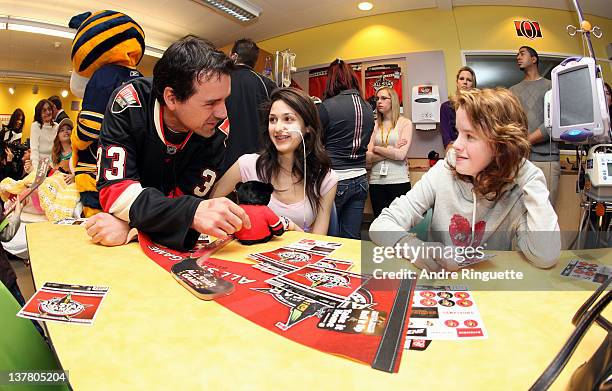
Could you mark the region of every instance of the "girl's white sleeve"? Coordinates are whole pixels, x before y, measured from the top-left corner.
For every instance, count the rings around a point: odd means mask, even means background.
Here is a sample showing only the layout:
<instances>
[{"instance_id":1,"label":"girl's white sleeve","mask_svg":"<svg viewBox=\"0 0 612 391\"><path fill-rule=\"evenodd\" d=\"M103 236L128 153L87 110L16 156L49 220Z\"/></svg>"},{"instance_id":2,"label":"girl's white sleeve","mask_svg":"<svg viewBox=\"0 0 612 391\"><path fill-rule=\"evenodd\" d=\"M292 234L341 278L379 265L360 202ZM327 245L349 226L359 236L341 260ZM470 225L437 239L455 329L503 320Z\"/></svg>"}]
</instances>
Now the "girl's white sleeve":
<instances>
[{"instance_id":1,"label":"girl's white sleeve","mask_svg":"<svg viewBox=\"0 0 612 391\"><path fill-rule=\"evenodd\" d=\"M555 265L560 255L561 241L557 215L549 200L549 193L546 186L545 178L541 170L529 171L529 178L523 179L524 185L519 182L519 186L523 186L523 201L526 210L520 218L517 230L517 245L531 263L540 268L548 268Z\"/></svg>"}]
</instances>

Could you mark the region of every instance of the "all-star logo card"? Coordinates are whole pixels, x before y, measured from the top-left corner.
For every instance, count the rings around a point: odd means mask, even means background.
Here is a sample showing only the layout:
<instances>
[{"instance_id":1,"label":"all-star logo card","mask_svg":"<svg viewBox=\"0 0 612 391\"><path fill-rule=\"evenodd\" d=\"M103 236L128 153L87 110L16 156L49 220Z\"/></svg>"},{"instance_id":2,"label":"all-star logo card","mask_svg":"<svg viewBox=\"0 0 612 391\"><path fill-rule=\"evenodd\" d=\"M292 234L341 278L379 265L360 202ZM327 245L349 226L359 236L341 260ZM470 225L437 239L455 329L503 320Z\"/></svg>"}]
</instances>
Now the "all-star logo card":
<instances>
[{"instance_id":1,"label":"all-star logo card","mask_svg":"<svg viewBox=\"0 0 612 391\"><path fill-rule=\"evenodd\" d=\"M350 296L369 280L369 277L341 270L333 269L329 269L313 265L308 265L294 271L281 275L270 278L266 282L271 285L286 289L297 291L301 294L315 299L322 298L324 303L328 303L329 300L339 303L348 301Z\"/></svg>"},{"instance_id":2,"label":"all-star logo card","mask_svg":"<svg viewBox=\"0 0 612 391\"><path fill-rule=\"evenodd\" d=\"M300 267L314 263L324 258L323 255L316 254L307 250L303 250L286 247L283 247L278 249L266 252L251 254L251 258L262 261L282 262L289 265Z\"/></svg>"},{"instance_id":3,"label":"all-star logo card","mask_svg":"<svg viewBox=\"0 0 612 391\"><path fill-rule=\"evenodd\" d=\"M299 266L281 261L274 261L267 259L254 264L253 267L270 274L277 275L284 274L299 268ZM353 266L353 262L349 260L345 260L328 258L324 258L312 264L315 265L331 269L348 270Z\"/></svg>"},{"instance_id":4,"label":"all-star logo card","mask_svg":"<svg viewBox=\"0 0 612 391\"><path fill-rule=\"evenodd\" d=\"M108 291L109 287L103 287L76 285L53 283L45 283L32 297L18 313L17 316L25 318L37 320L53 321L92 325L101 303Z\"/></svg>"}]
</instances>

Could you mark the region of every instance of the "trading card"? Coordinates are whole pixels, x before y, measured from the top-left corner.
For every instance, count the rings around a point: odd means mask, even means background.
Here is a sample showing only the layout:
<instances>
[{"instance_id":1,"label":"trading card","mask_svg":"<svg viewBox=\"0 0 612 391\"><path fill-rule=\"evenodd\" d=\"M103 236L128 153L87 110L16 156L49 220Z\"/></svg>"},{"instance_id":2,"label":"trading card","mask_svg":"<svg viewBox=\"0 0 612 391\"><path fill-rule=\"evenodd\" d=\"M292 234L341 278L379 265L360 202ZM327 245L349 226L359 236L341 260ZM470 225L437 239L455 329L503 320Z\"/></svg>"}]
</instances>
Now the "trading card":
<instances>
[{"instance_id":1,"label":"trading card","mask_svg":"<svg viewBox=\"0 0 612 391\"><path fill-rule=\"evenodd\" d=\"M56 283L45 283L30 299L17 315L20 317L37 320L62 322L91 325L94 321L95 317L100 306L109 289L108 287L75 285Z\"/></svg>"},{"instance_id":2,"label":"trading card","mask_svg":"<svg viewBox=\"0 0 612 391\"><path fill-rule=\"evenodd\" d=\"M382 335L384 331L387 315L385 312L381 312L369 309L332 308L325 311L318 324L318 328L334 331L356 334L375 335Z\"/></svg>"}]
</instances>

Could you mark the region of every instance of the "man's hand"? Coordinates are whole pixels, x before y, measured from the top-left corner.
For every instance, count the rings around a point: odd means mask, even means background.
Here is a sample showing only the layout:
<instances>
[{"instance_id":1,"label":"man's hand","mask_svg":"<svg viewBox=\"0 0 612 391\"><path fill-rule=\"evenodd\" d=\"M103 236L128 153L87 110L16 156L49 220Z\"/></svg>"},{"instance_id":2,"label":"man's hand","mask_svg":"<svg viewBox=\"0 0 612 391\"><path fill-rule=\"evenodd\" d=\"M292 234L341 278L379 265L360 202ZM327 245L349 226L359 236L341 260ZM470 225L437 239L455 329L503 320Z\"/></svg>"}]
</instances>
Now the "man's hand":
<instances>
[{"instance_id":1,"label":"man's hand","mask_svg":"<svg viewBox=\"0 0 612 391\"><path fill-rule=\"evenodd\" d=\"M244 227L247 229L251 229L251 223L248 215L242 208L226 198L215 198L201 201L197 208L191 227L201 233L207 234L217 238L223 238L240 230Z\"/></svg>"},{"instance_id":2,"label":"man's hand","mask_svg":"<svg viewBox=\"0 0 612 391\"><path fill-rule=\"evenodd\" d=\"M107 213L99 213L89 218L88 218L84 225L88 234L93 242L99 244L106 246L117 246L126 244L128 235L130 228L128 223L119 219L112 215Z\"/></svg>"}]
</instances>

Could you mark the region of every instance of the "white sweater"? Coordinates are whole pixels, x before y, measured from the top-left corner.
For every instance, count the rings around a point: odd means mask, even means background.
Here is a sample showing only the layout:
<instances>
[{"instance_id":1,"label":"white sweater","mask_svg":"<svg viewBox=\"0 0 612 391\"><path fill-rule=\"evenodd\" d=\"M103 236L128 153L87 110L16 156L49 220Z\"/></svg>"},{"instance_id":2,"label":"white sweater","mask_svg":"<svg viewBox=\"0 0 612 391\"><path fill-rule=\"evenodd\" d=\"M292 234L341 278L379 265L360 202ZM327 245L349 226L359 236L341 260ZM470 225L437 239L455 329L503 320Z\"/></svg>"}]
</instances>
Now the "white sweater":
<instances>
[{"instance_id":1,"label":"white sweater","mask_svg":"<svg viewBox=\"0 0 612 391\"><path fill-rule=\"evenodd\" d=\"M432 219L428 234L429 240L439 242L446 246L477 246L486 244L484 250L521 250L530 262L539 267L547 268L555 265L560 253L561 242L557 216L549 201L545 178L541 170L529 161L524 160L514 185L496 202L491 202L473 195L471 184L457 179L453 174L447 161L454 163L452 154L447 154L447 159L440 161L426 173L407 194L395 199L370 226L370 236L373 242L385 246L393 246L410 235L408 231L420 222L429 209L433 210Z\"/></svg>"},{"instance_id":2,"label":"white sweater","mask_svg":"<svg viewBox=\"0 0 612 391\"><path fill-rule=\"evenodd\" d=\"M36 170L38 166L39 161L47 157L50 159L54 140L58 131L58 127L57 123L52 126L49 124L45 124L41 127L37 122L33 122L31 127L30 136L32 170Z\"/></svg>"}]
</instances>

